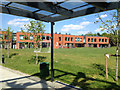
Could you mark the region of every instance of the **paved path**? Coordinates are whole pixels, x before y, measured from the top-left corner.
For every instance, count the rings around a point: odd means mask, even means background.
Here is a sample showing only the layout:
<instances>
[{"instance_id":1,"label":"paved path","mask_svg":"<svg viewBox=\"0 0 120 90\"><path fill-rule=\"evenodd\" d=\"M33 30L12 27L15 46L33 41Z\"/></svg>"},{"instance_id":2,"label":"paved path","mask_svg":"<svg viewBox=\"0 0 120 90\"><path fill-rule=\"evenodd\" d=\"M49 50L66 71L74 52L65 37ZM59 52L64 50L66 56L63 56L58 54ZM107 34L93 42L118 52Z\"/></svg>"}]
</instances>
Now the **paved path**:
<instances>
[{"instance_id":1,"label":"paved path","mask_svg":"<svg viewBox=\"0 0 120 90\"><path fill-rule=\"evenodd\" d=\"M55 90L56 87L58 90L60 89L64 89L66 88L71 90L75 90L75 88L73 88L66 84L62 84L55 81L53 82L42 80L40 78L33 76L31 76L27 74L14 70L4 67L0 65L0 90L3 88L43 88L41 89L45 88L45 90L49 89L50 90Z\"/></svg>"},{"instance_id":2,"label":"paved path","mask_svg":"<svg viewBox=\"0 0 120 90\"><path fill-rule=\"evenodd\" d=\"M29 77L32 77L26 74L21 73L14 70L9 69L2 66L0 66L0 87L1 87L0 90L1 90L1 88L51 88L44 82L43 84L40 80L36 81L34 80Z\"/></svg>"}]
</instances>

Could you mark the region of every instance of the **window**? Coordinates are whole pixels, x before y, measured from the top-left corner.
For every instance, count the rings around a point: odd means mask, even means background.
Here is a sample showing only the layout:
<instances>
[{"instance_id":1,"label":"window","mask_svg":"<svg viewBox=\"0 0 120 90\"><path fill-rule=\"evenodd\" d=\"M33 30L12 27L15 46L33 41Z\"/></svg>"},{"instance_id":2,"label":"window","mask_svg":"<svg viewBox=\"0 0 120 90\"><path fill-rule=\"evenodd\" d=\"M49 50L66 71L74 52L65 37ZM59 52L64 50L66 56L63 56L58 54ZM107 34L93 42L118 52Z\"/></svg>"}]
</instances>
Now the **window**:
<instances>
[{"instance_id":1,"label":"window","mask_svg":"<svg viewBox=\"0 0 120 90\"><path fill-rule=\"evenodd\" d=\"M104 42L104 39L102 39L102 42Z\"/></svg>"},{"instance_id":2,"label":"window","mask_svg":"<svg viewBox=\"0 0 120 90\"><path fill-rule=\"evenodd\" d=\"M70 41L70 37L68 37L68 41Z\"/></svg>"},{"instance_id":3,"label":"window","mask_svg":"<svg viewBox=\"0 0 120 90\"><path fill-rule=\"evenodd\" d=\"M71 41L73 41L73 37L71 37Z\"/></svg>"},{"instance_id":4,"label":"window","mask_svg":"<svg viewBox=\"0 0 120 90\"><path fill-rule=\"evenodd\" d=\"M78 40L79 42L79 38L78 36Z\"/></svg>"},{"instance_id":5,"label":"window","mask_svg":"<svg viewBox=\"0 0 120 90\"><path fill-rule=\"evenodd\" d=\"M107 42L107 39L105 39L105 42Z\"/></svg>"},{"instance_id":6,"label":"window","mask_svg":"<svg viewBox=\"0 0 120 90\"><path fill-rule=\"evenodd\" d=\"M61 37L59 37L59 41L61 41Z\"/></svg>"},{"instance_id":7,"label":"window","mask_svg":"<svg viewBox=\"0 0 120 90\"><path fill-rule=\"evenodd\" d=\"M67 37L65 37L65 41L67 41Z\"/></svg>"},{"instance_id":8,"label":"window","mask_svg":"<svg viewBox=\"0 0 120 90\"><path fill-rule=\"evenodd\" d=\"M91 38L91 42L93 42L93 38Z\"/></svg>"},{"instance_id":9,"label":"window","mask_svg":"<svg viewBox=\"0 0 120 90\"><path fill-rule=\"evenodd\" d=\"M16 36L15 37L14 35L13 40L16 40Z\"/></svg>"},{"instance_id":10,"label":"window","mask_svg":"<svg viewBox=\"0 0 120 90\"><path fill-rule=\"evenodd\" d=\"M25 40L28 40L28 36L26 34L25 36Z\"/></svg>"},{"instance_id":11,"label":"window","mask_svg":"<svg viewBox=\"0 0 120 90\"><path fill-rule=\"evenodd\" d=\"M31 40L33 40L33 36L31 34L30 39Z\"/></svg>"},{"instance_id":12,"label":"window","mask_svg":"<svg viewBox=\"0 0 120 90\"><path fill-rule=\"evenodd\" d=\"M80 42L82 42L82 38L80 38Z\"/></svg>"},{"instance_id":13,"label":"window","mask_svg":"<svg viewBox=\"0 0 120 90\"><path fill-rule=\"evenodd\" d=\"M99 39L99 42L101 42L101 39Z\"/></svg>"},{"instance_id":14,"label":"window","mask_svg":"<svg viewBox=\"0 0 120 90\"><path fill-rule=\"evenodd\" d=\"M0 38L3 39L3 34L0 34Z\"/></svg>"},{"instance_id":15,"label":"window","mask_svg":"<svg viewBox=\"0 0 120 90\"><path fill-rule=\"evenodd\" d=\"M18 36L20 37L20 40L23 40L23 35Z\"/></svg>"},{"instance_id":16,"label":"window","mask_svg":"<svg viewBox=\"0 0 120 90\"><path fill-rule=\"evenodd\" d=\"M47 36L46 39L49 40L49 36Z\"/></svg>"},{"instance_id":17,"label":"window","mask_svg":"<svg viewBox=\"0 0 120 90\"><path fill-rule=\"evenodd\" d=\"M88 42L90 42L90 38L88 38Z\"/></svg>"},{"instance_id":18,"label":"window","mask_svg":"<svg viewBox=\"0 0 120 90\"><path fill-rule=\"evenodd\" d=\"M75 37L75 41L77 42L77 37Z\"/></svg>"},{"instance_id":19,"label":"window","mask_svg":"<svg viewBox=\"0 0 120 90\"><path fill-rule=\"evenodd\" d=\"M8 39L8 37L5 33L5 39Z\"/></svg>"},{"instance_id":20,"label":"window","mask_svg":"<svg viewBox=\"0 0 120 90\"><path fill-rule=\"evenodd\" d=\"M37 40L40 40L40 35L38 35L37 38Z\"/></svg>"},{"instance_id":21,"label":"window","mask_svg":"<svg viewBox=\"0 0 120 90\"><path fill-rule=\"evenodd\" d=\"M42 40L45 40L45 36L42 36Z\"/></svg>"},{"instance_id":22,"label":"window","mask_svg":"<svg viewBox=\"0 0 120 90\"><path fill-rule=\"evenodd\" d=\"M95 37L94 42L96 42L96 38Z\"/></svg>"}]
</instances>

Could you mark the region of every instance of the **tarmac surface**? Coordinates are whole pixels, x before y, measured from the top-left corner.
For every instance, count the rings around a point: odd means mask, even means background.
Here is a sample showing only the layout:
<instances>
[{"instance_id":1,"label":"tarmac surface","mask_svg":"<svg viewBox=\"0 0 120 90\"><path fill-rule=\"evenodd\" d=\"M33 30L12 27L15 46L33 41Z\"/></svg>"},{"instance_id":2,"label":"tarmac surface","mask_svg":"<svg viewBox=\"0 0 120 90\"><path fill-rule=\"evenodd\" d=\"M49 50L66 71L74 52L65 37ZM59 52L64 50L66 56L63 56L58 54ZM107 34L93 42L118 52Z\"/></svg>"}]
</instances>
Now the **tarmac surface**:
<instances>
[{"instance_id":1,"label":"tarmac surface","mask_svg":"<svg viewBox=\"0 0 120 90\"><path fill-rule=\"evenodd\" d=\"M65 85L58 83L57 84L54 80L54 82L46 81L34 76L31 76L27 74L11 69L4 67L0 65L0 90L2 89L15 88L32 88L36 89L34 88L39 89L53 89L51 90L56 89L67 89L74 90L75 88L68 87L68 86L64 84Z\"/></svg>"}]
</instances>

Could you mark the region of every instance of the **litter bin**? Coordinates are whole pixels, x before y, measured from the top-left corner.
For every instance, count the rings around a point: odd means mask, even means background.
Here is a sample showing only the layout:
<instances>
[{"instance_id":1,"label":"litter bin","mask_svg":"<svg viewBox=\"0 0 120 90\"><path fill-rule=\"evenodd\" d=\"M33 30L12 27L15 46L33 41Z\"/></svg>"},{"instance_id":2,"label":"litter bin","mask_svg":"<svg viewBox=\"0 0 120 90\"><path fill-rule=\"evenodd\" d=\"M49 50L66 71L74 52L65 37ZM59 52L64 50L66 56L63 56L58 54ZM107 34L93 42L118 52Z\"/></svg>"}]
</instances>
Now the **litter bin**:
<instances>
[{"instance_id":1,"label":"litter bin","mask_svg":"<svg viewBox=\"0 0 120 90\"><path fill-rule=\"evenodd\" d=\"M50 76L49 75L49 63L47 62L41 62L40 65L40 75L44 77Z\"/></svg>"},{"instance_id":2,"label":"litter bin","mask_svg":"<svg viewBox=\"0 0 120 90\"><path fill-rule=\"evenodd\" d=\"M4 55L2 55L2 64L6 63L4 61Z\"/></svg>"}]
</instances>

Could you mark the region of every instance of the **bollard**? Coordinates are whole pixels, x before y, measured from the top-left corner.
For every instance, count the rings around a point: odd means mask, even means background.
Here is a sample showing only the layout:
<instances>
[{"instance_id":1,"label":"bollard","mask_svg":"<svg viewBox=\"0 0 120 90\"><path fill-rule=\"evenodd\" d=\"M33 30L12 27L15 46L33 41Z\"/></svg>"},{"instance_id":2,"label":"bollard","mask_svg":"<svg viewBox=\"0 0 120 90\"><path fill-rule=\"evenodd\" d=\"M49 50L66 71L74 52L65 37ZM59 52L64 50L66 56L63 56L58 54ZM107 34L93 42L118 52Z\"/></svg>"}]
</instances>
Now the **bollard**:
<instances>
[{"instance_id":1,"label":"bollard","mask_svg":"<svg viewBox=\"0 0 120 90\"><path fill-rule=\"evenodd\" d=\"M4 55L2 55L2 64L6 63L4 61Z\"/></svg>"}]
</instances>

